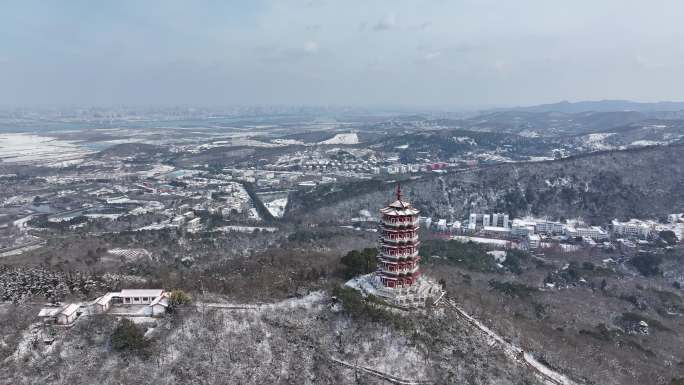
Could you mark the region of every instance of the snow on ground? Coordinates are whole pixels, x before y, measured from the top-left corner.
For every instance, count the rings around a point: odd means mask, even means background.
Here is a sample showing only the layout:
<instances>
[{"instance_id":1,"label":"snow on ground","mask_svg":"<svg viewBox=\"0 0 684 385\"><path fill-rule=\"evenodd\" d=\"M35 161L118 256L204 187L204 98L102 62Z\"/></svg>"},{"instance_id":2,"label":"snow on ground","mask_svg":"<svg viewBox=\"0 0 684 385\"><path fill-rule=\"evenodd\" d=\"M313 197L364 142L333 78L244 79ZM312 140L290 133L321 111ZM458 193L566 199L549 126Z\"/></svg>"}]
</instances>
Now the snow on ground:
<instances>
[{"instance_id":1,"label":"snow on ground","mask_svg":"<svg viewBox=\"0 0 684 385\"><path fill-rule=\"evenodd\" d=\"M139 174L143 177L148 177L148 178L168 173L174 170L175 169L173 166L157 164L152 169L140 172Z\"/></svg>"},{"instance_id":2,"label":"snow on ground","mask_svg":"<svg viewBox=\"0 0 684 385\"><path fill-rule=\"evenodd\" d=\"M152 257L149 251L145 249L139 248L114 248L108 250L108 253L125 259L127 261L135 261L141 259L151 259Z\"/></svg>"},{"instance_id":3,"label":"snow on ground","mask_svg":"<svg viewBox=\"0 0 684 385\"><path fill-rule=\"evenodd\" d=\"M111 214L93 213L91 214L84 214L85 217L92 218L100 218L114 220L124 215L123 213Z\"/></svg>"},{"instance_id":4,"label":"snow on ground","mask_svg":"<svg viewBox=\"0 0 684 385\"><path fill-rule=\"evenodd\" d=\"M492 251L488 251L487 254L491 255L497 262L502 263L506 260L506 251L500 250L494 250Z\"/></svg>"},{"instance_id":5,"label":"snow on ground","mask_svg":"<svg viewBox=\"0 0 684 385\"><path fill-rule=\"evenodd\" d=\"M28 226L28 222L34 217L34 215L30 215L25 217L24 217L14 221L13 224L15 226L21 230L27 230Z\"/></svg>"},{"instance_id":6,"label":"snow on ground","mask_svg":"<svg viewBox=\"0 0 684 385\"><path fill-rule=\"evenodd\" d=\"M305 143L299 140L291 139L273 139L271 142L275 144L282 145L305 145Z\"/></svg>"},{"instance_id":7,"label":"snow on ground","mask_svg":"<svg viewBox=\"0 0 684 385\"><path fill-rule=\"evenodd\" d=\"M501 163L510 162L514 162L511 158L496 154L485 153L481 153L476 155L477 158L484 161L501 162Z\"/></svg>"},{"instance_id":8,"label":"snow on ground","mask_svg":"<svg viewBox=\"0 0 684 385\"><path fill-rule=\"evenodd\" d=\"M451 304L459 313L463 317L480 330L495 343L499 345L507 356L515 361L522 352L524 361L531 366L548 379L552 379L557 385L575 385L575 382L562 374L551 369L538 361L532 354L525 352L517 346L508 342L502 337L479 321L471 316L453 302Z\"/></svg>"},{"instance_id":9,"label":"snow on ground","mask_svg":"<svg viewBox=\"0 0 684 385\"><path fill-rule=\"evenodd\" d=\"M336 134L333 138L320 142L320 144L345 144L350 145L359 143L359 139L357 133L346 133L342 134Z\"/></svg>"},{"instance_id":10,"label":"snow on ground","mask_svg":"<svg viewBox=\"0 0 684 385\"><path fill-rule=\"evenodd\" d=\"M166 222L162 223L154 224L142 227L138 229L135 230L137 231L152 230L161 230L167 228L175 228L179 227L177 225Z\"/></svg>"},{"instance_id":11,"label":"snow on ground","mask_svg":"<svg viewBox=\"0 0 684 385\"><path fill-rule=\"evenodd\" d=\"M583 142L586 147L592 150L607 150L615 148L608 144L604 143L604 140L609 137L615 135L615 133L592 133L582 137Z\"/></svg>"},{"instance_id":12,"label":"snow on ground","mask_svg":"<svg viewBox=\"0 0 684 385\"><path fill-rule=\"evenodd\" d=\"M552 157L538 156L532 156L528 158L530 162L539 162L555 160L556 159Z\"/></svg>"},{"instance_id":13,"label":"snow on ground","mask_svg":"<svg viewBox=\"0 0 684 385\"><path fill-rule=\"evenodd\" d=\"M42 165L52 167L61 167L81 161L83 157L93 152L75 143L77 142L59 140L55 138L37 135L21 133L7 133L5 134L0 134L0 161L10 163L31 164Z\"/></svg>"},{"instance_id":14,"label":"snow on ground","mask_svg":"<svg viewBox=\"0 0 684 385\"><path fill-rule=\"evenodd\" d=\"M664 145L668 143L666 142L661 141L643 140L638 140L631 143L630 142L630 146L639 146L637 147L645 146L649 146Z\"/></svg>"},{"instance_id":15,"label":"snow on ground","mask_svg":"<svg viewBox=\"0 0 684 385\"><path fill-rule=\"evenodd\" d=\"M472 138L467 136L462 136L460 137L452 137L452 140L457 143L469 144L469 145L473 146L477 146L477 142Z\"/></svg>"},{"instance_id":16,"label":"snow on ground","mask_svg":"<svg viewBox=\"0 0 684 385\"><path fill-rule=\"evenodd\" d=\"M23 247L16 248L11 250L0 253L0 257L6 257L10 256L19 255L29 251L38 249L44 246L45 243L37 243L39 244L34 244Z\"/></svg>"},{"instance_id":17,"label":"snow on ground","mask_svg":"<svg viewBox=\"0 0 684 385\"><path fill-rule=\"evenodd\" d=\"M462 236L453 236L452 239L462 242L467 242L471 241L477 243L482 243L500 246L506 246L511 242L507 240L485 238L480 237Z\"/></svg>"},{"instance_id":18,"label":"snow on ground","mask_svg":"<svg viewBox=\"0 0 684 385\"><path fill-rule=\"evenodd\" d=\"M250 219L258 221L262 220L256 208L250 208L248 211L248 215Z\"/></svg>"},{"instance_id":19,"label":"snow on ground","mask_svg":"<svg viewBox=\"0 0 684 385\"><path fill-rule=\"evenodd\" d=\"M269 202L265 202L264 205L266 207L273 217L277 218L281 218L284 214L285 208L288 202L288 198L286 197L284 198L279 198Z\"/></svg>"},{"instance_id":20,"label":"snow on ground","mask_svg":"<svg viewBox=\"0 0 684 385\"><path fill-rule=\"evenodd\" d=\"M524 130L519 133L520 136L534 138L542 136L538 133L538 132L530 130Z\"/></svg>"},{"instance_id":21,"label":"snow on ground","mask_svg":"<svg viewBox=\"0 0 684 385\"><path fill-rule=\"evenodd\" d=\"M257 230L269 232L274 232L278 230L276 227L267 227L245 226L237 226L233 225L231 226L227 226L221 227L216 229L216 231L227 232L231 232L231 231L251 233Z\"/></svg>"}]
</instances>

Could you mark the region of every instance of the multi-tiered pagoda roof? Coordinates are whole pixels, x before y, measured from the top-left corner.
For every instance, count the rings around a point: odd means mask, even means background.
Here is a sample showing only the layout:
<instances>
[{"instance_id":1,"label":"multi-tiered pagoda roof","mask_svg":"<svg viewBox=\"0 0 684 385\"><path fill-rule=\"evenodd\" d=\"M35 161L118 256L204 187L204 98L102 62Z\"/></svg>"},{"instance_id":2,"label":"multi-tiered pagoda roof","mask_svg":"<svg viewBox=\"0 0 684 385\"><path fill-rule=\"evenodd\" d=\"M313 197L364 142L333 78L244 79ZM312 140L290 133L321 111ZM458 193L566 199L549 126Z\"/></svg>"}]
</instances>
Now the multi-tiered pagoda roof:
<instances>
[{"instance_id":1,"label":"multi-tiered pagoda roof","mask_svg":"<svg viewBox=\"0 0 684 385\"><path fill-rule=\"evenodd\" d=\"M397 185L397 200L380 210L381 218L377 261L378 265L376 274L384 286L390 288L405 288L415 284L420 273L419 268L420 257L418 253L419 244L418 233L419 228L418 221L419 210L412 207L410 203L401 199L401 190Z\"/></svg>"}]
</instances>

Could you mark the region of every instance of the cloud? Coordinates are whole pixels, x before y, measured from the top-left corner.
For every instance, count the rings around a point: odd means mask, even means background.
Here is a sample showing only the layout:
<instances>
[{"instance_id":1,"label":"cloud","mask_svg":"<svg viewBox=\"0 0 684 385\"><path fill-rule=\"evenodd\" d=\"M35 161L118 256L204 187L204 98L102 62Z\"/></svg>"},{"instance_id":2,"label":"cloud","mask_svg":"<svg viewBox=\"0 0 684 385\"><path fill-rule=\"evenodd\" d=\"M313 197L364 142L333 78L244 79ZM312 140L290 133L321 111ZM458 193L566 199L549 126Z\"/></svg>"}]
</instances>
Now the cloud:
<instances>
[{"instance_id":1,"label":"cloud","mask_svg":"<svg viewBox=\"0 0 684 385\"><path fill-rule=\"evenodd\" d=\"M311 54L314 54L318 52L320 47L319 46L318 42L312 41L308 41L304 43L304 49L303 47L304 52Z\"/></svg>"},{"instance_id":2,"label":"cloud","mask_svg":"<svg viewBox=\"0 0 684 385\"><path fill-rule=\"evenodd\" d=\"M634 57L634 61L638 67L649 70L658 69L662 69L666 67L663 63L653 59L653 58L649 57L639 54Z\"/></svg>"},{"instance_id":3,"label":"cloud","mask_svg":"<svg viewBox=\"0 0 684 385\"><path fill-rule=\"evenodd\" d=\"M442 52L440 51L427 51L429 52L424 52L420 58L420 61L427 62L432 62L436 61L442 57Z\"/></svg>"},{"instance_id":4,"label":"cloud","mask_svg":"<svg viewBox=\"0 0 684 385\"><path fill-rule=\"evenodd\" d=\"M416 26L416 29L421 30L425 30L432 26L432 22L430 21L426 21Z\"/></svg>"},{"instance_id":5,"label":"cloud","mask_svg":"<svg viewBox=\"0 0 684 385\"><path fill-rule=\"evenodd\" d=\"M383 31L395 29L399 28L398 22L395 14L388 14L374 25L373 29L377 31Z\"/></svg>"},{"instance_id":6,"label":"cloud","mask_svg":"<svg viewBox=\"0 0 684 385\"><path fill-rule=\"evenodd\" d=\"M270 44L257 47L256 51L258 56L265 62L276 63L293 63L312 57L323 54L320 44L316 41L312 40L308 40L299 44L293 45Z\"/></svg>"},{"instance_id":7,"label":"cloud","mask_svg":"<svg viewBox=\"0 0 684 385\"><path fill-rule=\"evenodd\" d=\"M499 60L495 60L492 64L493 69L498 72L503 72L507 70L508 66L508 65L504 60L498 59Z\"/></svg>"}]
</instances>

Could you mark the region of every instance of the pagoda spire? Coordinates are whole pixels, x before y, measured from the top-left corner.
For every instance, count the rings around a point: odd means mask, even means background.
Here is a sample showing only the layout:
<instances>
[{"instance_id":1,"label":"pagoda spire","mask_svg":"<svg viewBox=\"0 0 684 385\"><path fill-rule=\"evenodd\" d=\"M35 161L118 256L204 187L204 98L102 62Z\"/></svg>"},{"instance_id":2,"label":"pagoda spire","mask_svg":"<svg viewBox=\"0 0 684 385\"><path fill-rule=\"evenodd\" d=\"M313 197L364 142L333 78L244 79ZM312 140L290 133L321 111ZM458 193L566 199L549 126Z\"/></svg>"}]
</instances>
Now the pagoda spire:
<instances>
[{"instance_id":1,"label":"pagoda spire","mask_svg":"<svg viewBox=\"0 0 684 385\"><path fill-rule=\"evenodd\" d=\"M401 189L400 182L397 182L396 191L396 196L397 200L401 202Z\"/></svg>"}]
</instances>

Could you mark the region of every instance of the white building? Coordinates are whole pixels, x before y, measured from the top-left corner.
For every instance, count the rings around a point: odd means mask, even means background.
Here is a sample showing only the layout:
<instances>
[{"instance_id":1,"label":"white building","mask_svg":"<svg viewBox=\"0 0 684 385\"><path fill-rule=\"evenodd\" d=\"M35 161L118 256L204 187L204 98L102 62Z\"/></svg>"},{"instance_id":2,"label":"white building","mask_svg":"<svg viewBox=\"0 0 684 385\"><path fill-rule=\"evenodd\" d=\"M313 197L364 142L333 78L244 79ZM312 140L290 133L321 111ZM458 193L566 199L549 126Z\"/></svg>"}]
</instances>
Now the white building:
<instances>
[{"instance_id":1,"label":"white building","mask_svg":"<svg viewBox=\"0 0 684 385\"><path fill-rule=\"evenodd\" d=\"M541 244L541 239L539 235L535 234L528 234L524 242L526 248L530 250L539 248Z\"/></svg>"},{"instance_id":2,"label":"white building","mask_svg":"<svg viewBox=\"0 0 684 385\"><path fill-rule=\"evenodd\" d=\"M596 226L586 227L571 227L569 226L565 228L565 234L572 237L577 238L577 237L581 238L586 237L590 238L594 240L603 240L608 239L608 233L600 227Z\"/></svg>"},{"instance_id":3,"label":"white building","mask_svg":"<svg viewBox=\"0 0 684 385\"><path fill-rule=\"evenodd\" d=\"M671 223L684 222L684 213L680 213L678 214L669 214L668 217L668 222Z\"/></svg>"},{"instance_id":4,"label":"white building","mask_svg":"<svg viewBox=\"0 0 684 385\"><path fill-rule=\"evenodd\" d=\"M118 297L121 298L122 304L136 304L149 305L159 297L161 297L164 292L162 289L125 289L120 292Z\"/></svg>"},{"instance_id":5,"label":"white building","mask_svg":"<svg viewBox=\"0 0 684 385\"><path fill-rule=\"evenodd\" d=\"M91 311L95 313L103 313L109 310L111 303L112 299L119 293L112 293L110 292L101 297L97 298L92 304Z\"/></svg>"},{"instance_id":6,"label":"white building","mask_svg":"<svg viewBox=\"0 0 684 385\"><path fill-rule=\"evenodd\" d=\"M148 307L146 307L145 311L148 315L153 316L157 316L165 314L169 306L168 301L166 294L163 294L153 300Z\"/></svg>"},{"instance_id":7,"label":"white building","mask_svg":"<svg viewBox=\"0 0 684 385\"><path fill-rule=\"evenodd\" d=\"M514 219L512 222L511 231L511 235L518 238L524 238L531 234L535 234L535 228L536 222L527 220L519 219Z\"/></svg>"},{"instance_id":8,"label":"white building","mask_svg":"<svg viewBox=\"0 0 684 385\"><path fill-rule=\"evenodd\" d=\"M490 217L492 217L491 222L491 226L507 228L511 227L510 226L509 214L498 213L495 213Z\"/></svg>"},{"instance_id":9,"label":"white building","mask_svg":"<svg viewBox=\"0 0 684 385\"><path fill-rule=\"evenodd\" d=\"M651 221L643 221L636 219L631 219L626 222L621 222L615 219L611 222L613 233L621 237L634 238L639 238L644 239L650 237L655 229L655 223Z\"/></svg>"},{"instance_id":10,"label":"white building","mask_svg":"<svg viewBox=\"0 0 684 385\"><path fill-rule=\"evenodd\" d=\"M188 221L187 226L187 230L191 232L195 231L199 231L202 227L201 220L202 219L198 217Z\"/></svg>"},{"instance_id":11,"label":"white building","mask_svg":"<svg viewBox=\"0 0 684 385\"><path fill-rule=\"evenodd\" d=\"M563 223L543 220L541 221L535 221L535 233L540 234L562 234L564 230Z\"/></svg>"},{"instance_id":12,"label":"white building","mask_svg":"<svg viewBox=\"0 0 684 385\"><path fill-rule=\"evenodd\" d=\"M164 313L168 307L168 303L167 294L161 289L125 289L120 292L110 292L98 298L90 304L89 311L94 314L105 313L111 308L112 304L135 305L145 306L144 313L150 316L156 316Z\"/></svg>"},{"instance_id":13,"label":"white building","mask_svg":"<svg viewBox=\"0 0 684 385\"><path fill-rule=\"evenodd\" d=\"M78 311L80 308L80 304L69 304L63 308L56 316L58 324L64 325L68 325L73 323L77 319L78 315Z\"/></svg>"},{"instance_id":14,"label":"white building","mask_svg":"<svg viewBox=\"0 0 684 385\"><path fill-rule=\"evenodd\" d=\"M505 238L509 237L511 233L511 229L509 228L494 226L487 226L482 229L485 234L491 236L496 236L501 238Z\"/></svg>"},{"instance_id":15,"label":"white building","mask_svg":"<svg viewBox=\"0 0 684 385\"><path fill-rule=\"evenodd\" d=\"M54 323L62 325L69 325L73 323L78 318L79 314L79 310L81 306L79 303L75 303L71 304L68 304L62 307L46 308L41 309L38 315L44 323Z\"/></svg>"},{"instance_id":16,"label":"white building","mask_svg":"<svg viewBox=\"0 0 684 385\"><path fill-rule=\"evenodd\" d=\"M38 316L43 322L44 323L57 323L57 318L56 320L57 314L61 311L61 307L52 307L50 308L42 308L39 313Z\"/></svg>"},{"instance_id":17,"label":"white building","mask_svg":"<svg viewBox=\"0 0 684 385\"><path fill-rule=\"evenodd\" d=\"M469 216L468 229L473 231L481 229L487 227L496 227L509 228L510 224L509 215L501 213L485 214L471 213Z\"/></svg>"}]
</instances>

